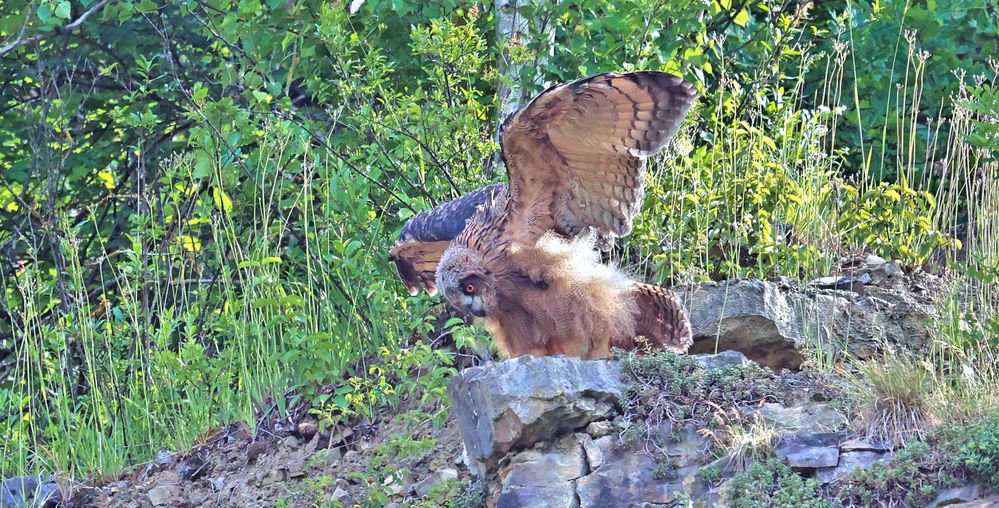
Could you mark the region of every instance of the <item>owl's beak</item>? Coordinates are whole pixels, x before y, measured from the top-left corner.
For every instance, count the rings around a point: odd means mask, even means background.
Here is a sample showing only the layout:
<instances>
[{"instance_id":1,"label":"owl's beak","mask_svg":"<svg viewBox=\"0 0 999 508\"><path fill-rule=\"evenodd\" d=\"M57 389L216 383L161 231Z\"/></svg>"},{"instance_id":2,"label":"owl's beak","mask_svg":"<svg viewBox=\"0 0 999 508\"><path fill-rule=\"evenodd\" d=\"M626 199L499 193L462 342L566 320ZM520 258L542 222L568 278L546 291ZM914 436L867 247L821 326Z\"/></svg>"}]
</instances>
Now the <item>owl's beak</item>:
<instances>
[{"instance_id":1,"label":"owl's beak","mask_svg":"<svg viewBox=\"0 0 999 508\"><path fill-rule=\"evenodd\" d=\"M483 302L481 296L474 296L464 295L462 298L462 302L467 311L477 317L485 317L486 314Z\"/></svg>"},{"instance_id":2,"label":"owl's beak","mask_svg":"<svg viewBox=\"0 0 999 508\"><path fill-rule=\"evenodd\" d=\"M472 298L471 303L469 309L474 316L479 317L485 317L486 314L481 296L476 296Z\"/></svg>"}]
</instances>

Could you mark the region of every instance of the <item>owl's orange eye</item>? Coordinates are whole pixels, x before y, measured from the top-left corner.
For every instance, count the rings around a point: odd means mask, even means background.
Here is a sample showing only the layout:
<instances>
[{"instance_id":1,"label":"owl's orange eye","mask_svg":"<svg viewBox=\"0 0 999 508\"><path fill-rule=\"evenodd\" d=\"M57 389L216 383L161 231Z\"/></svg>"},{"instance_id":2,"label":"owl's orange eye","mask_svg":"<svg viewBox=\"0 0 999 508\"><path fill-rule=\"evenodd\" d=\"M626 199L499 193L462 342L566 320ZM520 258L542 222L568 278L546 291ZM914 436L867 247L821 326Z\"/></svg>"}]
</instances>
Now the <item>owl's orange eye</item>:
<instances>
[{"instance_id":1,"label":"owl's orange eye","mask_svg":"<svg viewBox=\"0 0 999 508\"><path fill-rule=\"evenodd\" d=\"M464 293L467 295L470 295L474 293L475 289L475 285L473 284L467 284L464 289Z\"/></svg>"}]
</instances>

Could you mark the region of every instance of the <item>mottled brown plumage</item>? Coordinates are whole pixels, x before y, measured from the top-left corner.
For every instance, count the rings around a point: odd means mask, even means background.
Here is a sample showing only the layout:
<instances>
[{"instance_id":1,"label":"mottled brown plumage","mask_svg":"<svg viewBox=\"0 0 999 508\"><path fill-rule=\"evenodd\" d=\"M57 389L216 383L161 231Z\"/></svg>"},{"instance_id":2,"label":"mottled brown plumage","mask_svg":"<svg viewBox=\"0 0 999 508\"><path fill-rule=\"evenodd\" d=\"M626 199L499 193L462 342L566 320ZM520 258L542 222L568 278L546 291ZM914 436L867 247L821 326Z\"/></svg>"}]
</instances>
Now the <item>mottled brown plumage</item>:
<instances>
[{"instance_id":1,"label":"mottled brown plumage","mask_svg":"<svg viewBox=\"0 0 999 508\"><path fill-rule=\"evenodd\" d=\"M597 247L629 233L643 200L645 158L659 151L673 135L697 96L692 86L678 77L654 71L623 74L603 74L550 88L506 121L501 131L501 146L509 177L509 186L491 185L416 216L407 223L390 255L412 295L424 286L431 295L440 290L449 304L484 319L502 353L507 356L562 354L585 358L607 357L612 347L636 348L643 336L650 345L685 352L692 340L686 312L672 293L666 289L632 281L615 268L600 263Z\"/></svg>"}]
</instances>

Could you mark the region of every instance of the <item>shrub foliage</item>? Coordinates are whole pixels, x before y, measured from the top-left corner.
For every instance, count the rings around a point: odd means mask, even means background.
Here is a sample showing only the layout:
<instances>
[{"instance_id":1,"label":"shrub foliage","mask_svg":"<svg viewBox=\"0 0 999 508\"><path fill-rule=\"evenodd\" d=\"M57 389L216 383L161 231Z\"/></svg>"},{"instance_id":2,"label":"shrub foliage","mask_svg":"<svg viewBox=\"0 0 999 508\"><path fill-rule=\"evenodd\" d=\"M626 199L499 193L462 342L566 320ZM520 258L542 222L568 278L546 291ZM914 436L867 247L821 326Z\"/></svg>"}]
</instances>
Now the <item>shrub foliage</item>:
<instances>
[{"instance_id":1,"label":"shrub foliage","mask_svg":"<svg viewBox=\"0 0 999 508\"><path fill-rule=\"evenodd\" d=\"M968 218L968 252L980 261L977 274L995 267L997 220L974 215L999 193L978 186L996 173L995 84L995 17L963 4L946 20L923 2L886 2L842 8L802 2L660 1L520 3L534 36L496 38L498 15L491 3L367 1L343 2L252 0L34 0L0 6L0 222L0 477L36 469L109 475L164 448L182 448L221 420L254 420L260 408L286 412L288 388L296 388L330 424L371 416L378 404L425 392L438 397L451 360L430 350L453 327L460 338L472 335L460 325L438 326L431 299L406 297L384 255L403 222L414 214L504 176L494 156L498 90L519 83L529 96L549 83L605 71L663 68L695 81L704 98L670 151L652 163L645 212L617 256L634 260L649 279L666 283L741 276L825 274L841 254L868 248L916 268L940 247L953 247L952 226ZM949 132L936 120L936 110L956 122Z\"/></svg>"}]
</instances>

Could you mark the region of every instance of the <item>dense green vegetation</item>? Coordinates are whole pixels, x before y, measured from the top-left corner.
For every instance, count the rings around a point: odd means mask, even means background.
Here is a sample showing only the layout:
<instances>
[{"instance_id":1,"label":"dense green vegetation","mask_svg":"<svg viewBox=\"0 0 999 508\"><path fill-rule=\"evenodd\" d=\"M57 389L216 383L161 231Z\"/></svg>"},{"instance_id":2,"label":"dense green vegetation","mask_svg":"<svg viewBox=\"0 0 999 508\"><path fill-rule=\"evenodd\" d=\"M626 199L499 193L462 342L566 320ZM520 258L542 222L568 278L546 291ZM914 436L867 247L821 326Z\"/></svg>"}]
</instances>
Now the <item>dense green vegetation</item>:
<instances>
[{"instance_id":1,"label":"dense green vegetation","mask_svg":"<svg viewBox=\"0 0 999 508\"><path fill-rule=\"evenodd\" d=\"M834 506L830 501L819 498L819 485L815 479L804 479L793 471L779 459L772 458L764 462L755 462L733 478L724 488L725 499L734 508L788 508L792 507L823 508Z\"/></svg>"},{"instance_id":2,"label":"dense green vegetation","mask_svg":"<svg viewBox=\"0 0 999 508\"><path fill-rule=\"evenodd\" d=\"M497 38L494 5L447 1L423 5L374 0L347 5L309 0L33 0L0 3L0 336L0 476L42 470L102 477L165 449L182 449L218 422L255 419L261 408L283 413L296 398L305 398L327 426L372 416L379 405L412 395L440 401L454 359L433 347L449 329L462 343L480 335L456 322L438 323L436 299L407 296L385 256L402 223L415 213L505 176L494 158L498 92L517 84L529 97L545 84L605 71L660 69L683 74L702 90L702 99L669 151L652 162L644 215L615 255L636 263L650 281L676 283L746 276L808 277L827 274L844 255L869 250L915 269L946 271L954 282L951 300L943 302L932 376L942 391L927 394L926 411L962 421L996 408L994 349L999 343L999 123L998 63L999 23L992 0L835 3L644 0L617 2L527 2L519 11L531 27L530 35ZM996 457L968 448L968 466L995 475ZM810 484L786 484L779 470L774 481L793 492L814 491Z\"/></svg>"}]
</instances>

